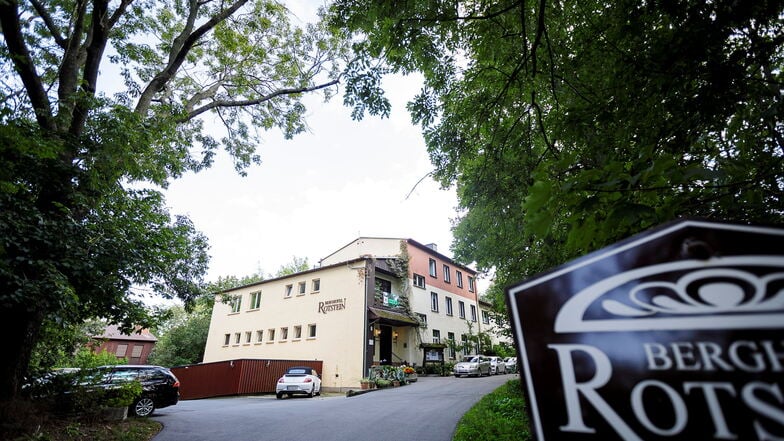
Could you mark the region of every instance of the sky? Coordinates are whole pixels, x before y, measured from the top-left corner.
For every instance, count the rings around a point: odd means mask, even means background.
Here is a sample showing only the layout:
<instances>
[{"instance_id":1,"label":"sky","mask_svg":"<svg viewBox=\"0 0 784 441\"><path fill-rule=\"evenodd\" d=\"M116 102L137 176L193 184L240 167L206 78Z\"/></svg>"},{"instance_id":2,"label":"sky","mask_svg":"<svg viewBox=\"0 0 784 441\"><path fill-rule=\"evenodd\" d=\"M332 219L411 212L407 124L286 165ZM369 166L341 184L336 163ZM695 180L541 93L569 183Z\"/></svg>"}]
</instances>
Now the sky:
<instances>
[{"instance_id":1,"label":"sky","mask_svg":"<svg viewBox=\"0 0 784 441\"><path fill-rule=\"evenodd\" d=\"M257 149L263 163L248 168L246 177L239 176L226 154L220 155L210 169L173 181L165 193L171 214L186 214L209 240L211 260L207 280L229 275L272 274L295 258L307 258L311 268L321 259L360 236L410 238L424 244L435 243L440 253L450 256L452 220L456 217L457 198L454 189L443 189L427 175L432 169L420 129L412 124L404 106L421 88L421 78L396 76L384 80L384 88L392 104L391 116L385 119L369 116L361 121L352 121L349 108L342 105L342 91L327 104L317 95L306 98L308 131L286 141L278 131L265 132ZM289 1L289 8L303 20L313 19L318 1Z\"/></svg>"}]
</instances>

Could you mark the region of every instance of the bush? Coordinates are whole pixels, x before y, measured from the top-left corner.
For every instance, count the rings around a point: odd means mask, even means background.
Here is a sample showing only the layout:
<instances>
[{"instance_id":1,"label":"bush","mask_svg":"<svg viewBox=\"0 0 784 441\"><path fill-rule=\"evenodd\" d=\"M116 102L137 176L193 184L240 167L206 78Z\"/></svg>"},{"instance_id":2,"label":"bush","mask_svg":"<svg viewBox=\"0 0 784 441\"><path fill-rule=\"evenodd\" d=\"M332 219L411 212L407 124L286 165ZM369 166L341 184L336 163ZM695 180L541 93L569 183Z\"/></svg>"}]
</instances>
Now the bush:
<instances>
[{"instance_id":1,"label":"bush","mask_svg":"<svg viewBox=\"0 0 784 441\"><path fill-rule=\"evenodd\" d=\"M464 415L458 424L453 441L493 441L511 439L522 441L526 441L531 439L524 398L519 380L512 380L481 399L477 404Z\"/></svg>"}]
</instances>

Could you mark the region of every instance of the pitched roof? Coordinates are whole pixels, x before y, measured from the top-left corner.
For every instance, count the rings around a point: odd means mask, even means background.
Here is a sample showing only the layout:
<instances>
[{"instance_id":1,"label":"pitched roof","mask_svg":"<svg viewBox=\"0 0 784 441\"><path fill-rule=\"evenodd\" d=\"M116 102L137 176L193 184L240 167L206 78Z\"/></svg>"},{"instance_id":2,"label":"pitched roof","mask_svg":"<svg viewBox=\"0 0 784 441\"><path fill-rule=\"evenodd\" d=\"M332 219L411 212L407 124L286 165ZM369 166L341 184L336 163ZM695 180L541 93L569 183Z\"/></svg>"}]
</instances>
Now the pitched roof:
<instances>
[{"instance_id":1,"label":"pitched roof","mask_svg":"<svg viewBox=\"0 0 784 441\"><path fill-rule=\"evenodd\" d=\"M145 341L150 341L154 342L158 339L144 327L144 329L138 328L130 335L121 333L117 325L107 325L104 329L101 335L95 335L92 337L97 338L115 340Z\"/></svg>"}]
</instances>

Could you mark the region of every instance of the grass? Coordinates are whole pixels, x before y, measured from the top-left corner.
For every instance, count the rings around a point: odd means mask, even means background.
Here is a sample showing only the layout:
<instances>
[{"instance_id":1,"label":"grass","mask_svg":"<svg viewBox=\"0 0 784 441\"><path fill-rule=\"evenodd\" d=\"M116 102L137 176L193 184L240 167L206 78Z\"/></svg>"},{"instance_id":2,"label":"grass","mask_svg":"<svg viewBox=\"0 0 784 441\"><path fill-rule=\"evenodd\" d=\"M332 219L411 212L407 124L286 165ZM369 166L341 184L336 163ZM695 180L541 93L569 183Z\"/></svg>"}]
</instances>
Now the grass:
<instances>
[{"instance_id":1,"label":"grass","mask_svg":"<svg viewBox=\"0 0 784 441\"><path fill-rule=\"evenodd\" d=\"M130 418L124 421L110 422L68 420L50 420L34 431L13 439L17 441L75 441L79 440L106 441L149 441L162 429L161 423L145 418Z\"/></svg>"},{"instance_id":2,"label":"grass","mask_svg":"<svg viewBox=\"0 0 784 441\"><path fill-rule=\"evenodd\" d=\"M505 441L509 440L522 441L527 441L531 439L528 418L525 406L525 401L519 380L511 380L483 398L463 416L458 425L452 441Z\"/></svg>"},{"instance_id":3,"label":"grass","mask_svg":"<svg viewBox=\"0 0 784 441\"><path fill-rule=\"evenodd\" d=\"M0 439L11 441L79 441L85 440L98 441L150 441L162 428L161 424L148 418L130 418L120 421L104 421L96 417L57 417L46 409L35 403L20 400L0 404Z\"/></svg>"}]
</instances>

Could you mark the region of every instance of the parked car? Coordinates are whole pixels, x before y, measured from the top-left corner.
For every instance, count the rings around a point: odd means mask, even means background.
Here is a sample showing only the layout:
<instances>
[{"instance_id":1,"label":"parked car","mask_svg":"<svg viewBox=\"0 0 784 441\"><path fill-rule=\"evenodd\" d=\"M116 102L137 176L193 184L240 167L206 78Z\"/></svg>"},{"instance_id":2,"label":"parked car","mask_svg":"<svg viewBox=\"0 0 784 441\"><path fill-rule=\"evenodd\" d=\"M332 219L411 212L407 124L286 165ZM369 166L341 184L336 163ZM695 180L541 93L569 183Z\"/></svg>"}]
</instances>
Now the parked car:
<instances>
[{"instance_id":1,"label":"parked car","mask_svg":"<svg viewBox=\"0 0 784 441\"><path fill-rule=\"evenodd\" d=\"M108 389L137 379L142 387L142 392L129 407L129 414L142 417L151 415L155 410L177 404L179 400L179 393L180 383L176 376L167 368L161 366L147 365L116 365L99 367L103 372L101 386Z\"/></svg>"},{"instance_id":2,"label":"parked car","mask_svg":"<svg viewBox=\"0 0 784 441\"><path fill-rule=\"evenodd\" d=\"M463 375L470 376L475 376L479 377L483 375L490 375L490 370L491 368L489 358L479 355L473 355L471 356L464 356L463 360L455 364L453 371L455 377L459 377Z\"/></svg>"},{"instance_id":3,"label":"parked car","mask_svg":"<svg viewBox=\"0 0 784 441\"><path fill-rule=\"evenodd\" d=\"M310 367L300 366L288 368L286 372L278 381L276 385L276 398L281 399L284 394L290 397L296 394L303 394L312 397L315 395L320 395L321 387L321 380L316 370Z\"/></svg>"},{"instance_id":4,"label":"parked car","mask_svg":"<svg viewBox=\"0 0 784 441\"><path fill-rule=\"evenodd\" d=\"M510 373L516 373L517 371L517 358L515 357L508 357L504 360L506 367L506 371Z\"/></svg>"},{"instance_id":5,"label":"parked car","mask_svg":"<svg viewBox=\"0 0 784 441\"><path fill-rule=\"evenodd\" d=\"M490 364L490 368L491 374L495 375L497 374L506 373L506 366L504 360L497 356L489 356Z\"/></svg>"},{"instance_id":6,"label":"parked car","mask_svg":"<svg viewBox=\"0 0 784 441\"><path fill-rule=\"evenodd\" d=\"M177 404L179 400L179 392L180 382L170 370L164 367L151 365L109 365L91 369L62 368L45 374L29 383L30 397L56 400L64 411L70 409L79 401L82 394L89 400L109 400L116 397L115 392L130 381L138 381L141 386L141 393L134 397L128 409L130 415L143 417L151 415L155 410Z\"/></svg>"}]
</instances>

